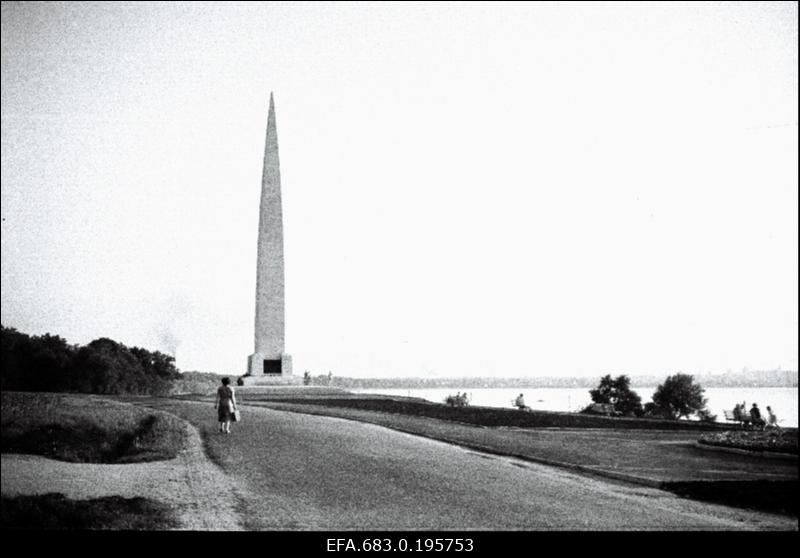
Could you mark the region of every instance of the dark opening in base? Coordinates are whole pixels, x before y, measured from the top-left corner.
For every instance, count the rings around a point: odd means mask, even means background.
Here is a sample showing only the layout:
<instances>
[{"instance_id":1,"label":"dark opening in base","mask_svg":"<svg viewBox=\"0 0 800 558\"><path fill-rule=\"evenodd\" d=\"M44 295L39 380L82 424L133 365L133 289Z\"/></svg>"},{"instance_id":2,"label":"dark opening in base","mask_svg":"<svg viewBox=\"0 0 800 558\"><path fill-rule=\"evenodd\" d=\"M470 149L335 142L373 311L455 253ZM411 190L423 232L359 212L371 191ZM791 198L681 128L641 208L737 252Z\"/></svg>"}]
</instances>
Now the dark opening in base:
<instances>
[{"instance_id":1,"label":"dark opening in base","mask_svg":"<svg viewBox=\"0 0 800 558\"><path fill-rule=\"evenodd\" d=\"M281 360L269 360L265 359L263 362L263 370L265 375L281 375L282 370L281 367Z\"/></svg>"}]
</instances>

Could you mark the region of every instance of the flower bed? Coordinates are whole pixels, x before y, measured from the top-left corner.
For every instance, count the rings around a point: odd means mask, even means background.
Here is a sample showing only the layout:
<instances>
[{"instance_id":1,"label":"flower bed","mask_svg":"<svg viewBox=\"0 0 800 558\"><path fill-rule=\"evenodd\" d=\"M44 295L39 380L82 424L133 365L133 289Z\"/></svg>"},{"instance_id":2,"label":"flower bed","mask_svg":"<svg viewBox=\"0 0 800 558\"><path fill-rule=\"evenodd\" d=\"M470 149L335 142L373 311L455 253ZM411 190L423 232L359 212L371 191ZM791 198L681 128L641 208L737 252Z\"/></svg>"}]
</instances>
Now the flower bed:
<instances>
[{"instance_id":1,"label":"flower bed","mask_svg":"<svg viewBox=\"0 0 800 558\"><path fill-rule=\"evenodd\" d=\"M798 436L797 429L780 432L773 431L729 431L704 433L698 438L699 443L713 446L728 447L752 451L773 452L798 455Z\"/></svg>"}]
</instances>

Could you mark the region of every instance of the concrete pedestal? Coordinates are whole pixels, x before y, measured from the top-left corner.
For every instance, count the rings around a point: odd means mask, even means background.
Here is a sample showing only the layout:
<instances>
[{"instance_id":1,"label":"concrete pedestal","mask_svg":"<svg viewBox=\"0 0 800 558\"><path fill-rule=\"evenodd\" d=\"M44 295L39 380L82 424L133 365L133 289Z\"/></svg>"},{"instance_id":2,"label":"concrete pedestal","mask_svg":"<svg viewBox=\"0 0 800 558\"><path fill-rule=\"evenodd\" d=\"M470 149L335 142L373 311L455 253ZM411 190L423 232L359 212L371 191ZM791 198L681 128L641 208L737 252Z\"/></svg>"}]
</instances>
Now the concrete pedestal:
<instances>
[{"instance_id":1,"label":"concrete pedestal","mask_svg":"<svg viewBox=\"0 0 800 558\"><path fill-rule=\"evenodd\" d=\"M246 375L241 377L242 385L247 387L256 386L302 386L302 378L293 376L267 375L261 374L263 375Z\"/></svg>"},{"instance_id":2,"label":"concrete pedestal","mask_svg":"<svg viewBox=\"0 0 800 558\"><path fill-rule=\"evenodd\" d=\"M246 378L270 378L278 380L281 378L294 378L292 374L292 360L290 355L284 353L279 355L266 355L262 353L254 353L248 357L247 374ZM294 381L281 382L277 381L273 384L289 383L294 384Z\"/></svg>"}]
</instances>

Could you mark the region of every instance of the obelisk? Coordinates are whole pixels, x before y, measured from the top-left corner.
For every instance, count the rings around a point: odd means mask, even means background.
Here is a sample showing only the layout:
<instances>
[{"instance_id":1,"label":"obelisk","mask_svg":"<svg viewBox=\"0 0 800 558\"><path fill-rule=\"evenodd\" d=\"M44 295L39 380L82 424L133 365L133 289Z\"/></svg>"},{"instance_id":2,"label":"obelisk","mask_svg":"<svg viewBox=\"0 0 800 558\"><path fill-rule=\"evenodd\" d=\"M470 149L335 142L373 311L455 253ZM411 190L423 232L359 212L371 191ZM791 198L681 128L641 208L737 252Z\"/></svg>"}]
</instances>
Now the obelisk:
<instances>
[{"instance_id":1,"label":"obelisk","mask_svg":"<svg viewBox=\"0 0 800 558\"><path fill-rule=\"evenodd\" d=\"M258 240L255 318L255 352L248 357L247 374L251 377L276 380L280 383L279 377L292 376L291 356L285 353L285 331L283 225L278 143L273 95L270 96L262 179Z\"/></svg>"}]
</instances>

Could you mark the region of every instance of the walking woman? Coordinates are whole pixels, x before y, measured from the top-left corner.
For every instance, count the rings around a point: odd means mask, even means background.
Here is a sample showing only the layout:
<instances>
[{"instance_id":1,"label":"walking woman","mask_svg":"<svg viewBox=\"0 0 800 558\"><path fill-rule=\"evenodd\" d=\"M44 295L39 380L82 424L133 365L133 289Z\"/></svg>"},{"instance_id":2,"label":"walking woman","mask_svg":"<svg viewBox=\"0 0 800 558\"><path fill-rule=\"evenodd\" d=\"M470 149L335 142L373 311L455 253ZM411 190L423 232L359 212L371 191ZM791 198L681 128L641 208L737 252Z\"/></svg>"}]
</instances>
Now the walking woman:
<instances>
[{"instance_id":1,"label":"walking woman","mask_svg":"<svg viewBox=\"0 0 800 558\"><path fill-rule=\"evenodd\" d=\"M233 388L229 385L230 381L227 376L221 379L222 385L218 388L215 403L215 407L218 411L219 431L222 433L230 434L230 426L233 412L236 408L236 402Z\"/></svg>"}]
</instances>

